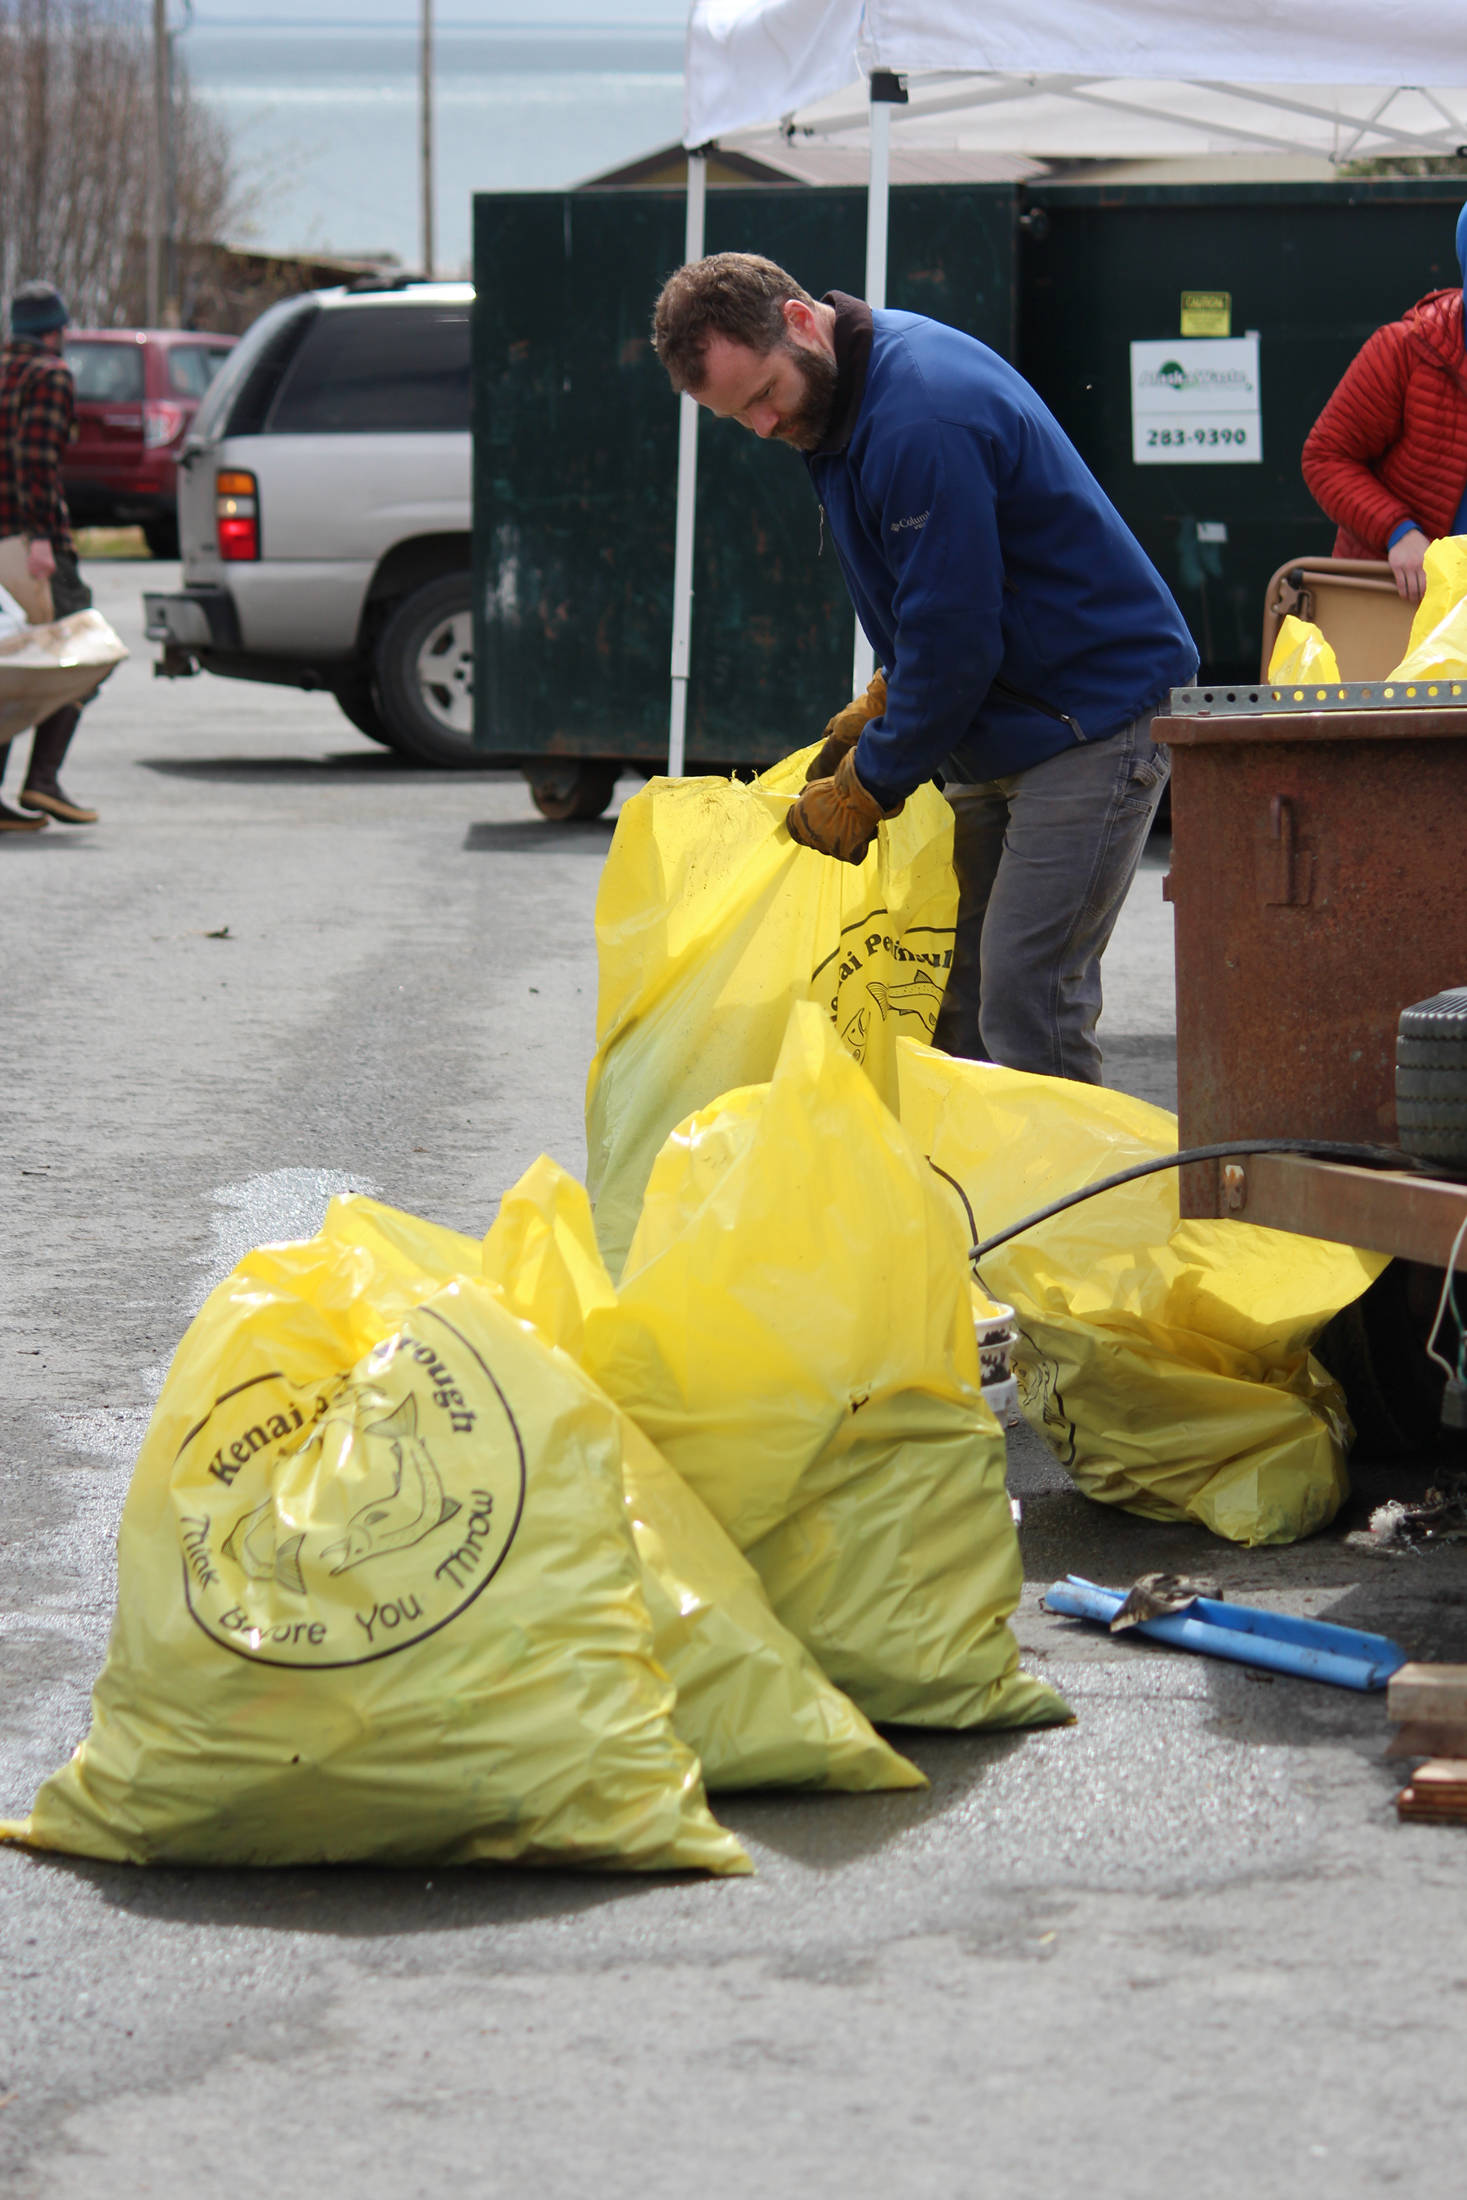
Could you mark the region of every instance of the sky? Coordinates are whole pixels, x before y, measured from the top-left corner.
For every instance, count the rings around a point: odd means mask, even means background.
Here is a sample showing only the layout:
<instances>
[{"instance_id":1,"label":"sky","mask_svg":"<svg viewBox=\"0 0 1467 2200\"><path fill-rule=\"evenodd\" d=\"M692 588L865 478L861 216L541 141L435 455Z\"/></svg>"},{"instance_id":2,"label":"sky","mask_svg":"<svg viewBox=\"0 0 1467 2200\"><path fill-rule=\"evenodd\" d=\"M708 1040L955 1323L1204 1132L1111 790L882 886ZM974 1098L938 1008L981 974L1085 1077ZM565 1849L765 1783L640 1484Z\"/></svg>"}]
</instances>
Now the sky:
<instances>
[{"instance_id":1,"label":"sky","mask_svg":"<svg viewBox=\"0 0 1467 2200\"><path fill-rule=\"evenodd\" d=\"M168 1L191 84L229 138L242 191L232 235L267 249L367 256L389 251L409 265L420 259L417 0L230 0ZM477 191L558 190L678 140L682 125L682 38L687 0L435 0L435 264L447 273L468 265L472 197Z\"/></svg>"}]
</instances>

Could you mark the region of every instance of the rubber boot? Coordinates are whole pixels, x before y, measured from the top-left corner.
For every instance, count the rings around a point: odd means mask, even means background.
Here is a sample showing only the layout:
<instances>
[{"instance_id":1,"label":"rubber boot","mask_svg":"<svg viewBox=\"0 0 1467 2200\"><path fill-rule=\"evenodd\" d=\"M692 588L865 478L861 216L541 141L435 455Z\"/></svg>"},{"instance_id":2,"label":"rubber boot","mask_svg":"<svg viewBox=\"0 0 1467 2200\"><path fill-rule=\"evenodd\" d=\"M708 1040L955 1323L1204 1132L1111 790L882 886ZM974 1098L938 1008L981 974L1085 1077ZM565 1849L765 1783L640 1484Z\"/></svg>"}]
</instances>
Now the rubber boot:
<instances>
[{"instance_id":1,"label":"rubber boot","mask_svg":"<svg viewBox=\"0 0 1467 2200\"><path fill-rule=\"evenodd\" d=\"M96 822L99 813L70 801L59 785L58 772L81 716L80 708L72 704L54 712L37 726L33 734L29 770L19 800L22 810L39 811L67 823L82 824Z\"/></svg>"}]
</instances>

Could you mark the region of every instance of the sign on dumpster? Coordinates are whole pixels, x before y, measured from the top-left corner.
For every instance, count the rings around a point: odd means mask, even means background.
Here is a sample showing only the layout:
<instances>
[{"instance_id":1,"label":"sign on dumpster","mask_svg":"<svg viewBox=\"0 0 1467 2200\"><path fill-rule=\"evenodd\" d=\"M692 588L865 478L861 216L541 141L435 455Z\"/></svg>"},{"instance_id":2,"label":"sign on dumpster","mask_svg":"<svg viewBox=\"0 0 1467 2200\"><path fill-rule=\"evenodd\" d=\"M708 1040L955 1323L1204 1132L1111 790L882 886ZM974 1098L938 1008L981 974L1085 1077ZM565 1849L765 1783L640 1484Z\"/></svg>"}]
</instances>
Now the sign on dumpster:
<instances>
[{"instance_id":1,"label":"sign on dumpster","mask_svg":"<svg viewBox=\"0 0 1467 2200\"><path fill-rule=\"evenodd\" d=\"M1235 338L1139 340L1130 344L1131 366L1133 460L1135 464L1261 463L1259 339L1256 333Z\"/></svg>"}]
</instances>

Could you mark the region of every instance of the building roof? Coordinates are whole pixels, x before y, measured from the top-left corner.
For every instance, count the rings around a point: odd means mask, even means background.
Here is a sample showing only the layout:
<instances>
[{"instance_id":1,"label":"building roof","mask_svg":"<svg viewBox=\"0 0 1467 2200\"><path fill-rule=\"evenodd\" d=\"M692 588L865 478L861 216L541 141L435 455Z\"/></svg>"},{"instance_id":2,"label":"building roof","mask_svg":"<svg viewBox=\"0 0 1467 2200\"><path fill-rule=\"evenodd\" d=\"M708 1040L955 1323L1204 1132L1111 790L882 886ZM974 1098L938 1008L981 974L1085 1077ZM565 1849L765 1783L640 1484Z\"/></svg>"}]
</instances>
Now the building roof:
<instances>
[{"instance_id":1,"label":"building roof","mask_svg":"<svg viewBox=\"0 0 1467 2200\"><path fill-rule=\"evenodd\" d=\"M719 145L708 158L709 187L866 186L869 159L864 144L834 144L794 134L769 131L747 134L757 145ZM1015 153L988 153L971 148L904 146L892 143L891 179L894 184L1004 183L1032 180L1048 173L1049 163ZM682 188L686 180L686 151L675 143L582 180L574 189Z\"/></svg>"},{"instance_id":2,"label":"building roof","mask_svg":"<svg viewBox=\"0 0 1467 2200\"><path fill-rule=\"evenodd\" d=\"M894 131L891 144L891 180L894 185L1040 182L1171 185L1198 184L1308 183L1339 180L1340 168L1321 153L1262 151L1172 153L1160 156L1044 158L965 145L902 139ZM719 144L708 158L709 187L865 187L870 156L864 140L835 141L796 129L742 132L740 144ZM582 180L574 189L683 189L686 181L686 151L672 143L631 161Z\"/></svg>"}]
</instances>

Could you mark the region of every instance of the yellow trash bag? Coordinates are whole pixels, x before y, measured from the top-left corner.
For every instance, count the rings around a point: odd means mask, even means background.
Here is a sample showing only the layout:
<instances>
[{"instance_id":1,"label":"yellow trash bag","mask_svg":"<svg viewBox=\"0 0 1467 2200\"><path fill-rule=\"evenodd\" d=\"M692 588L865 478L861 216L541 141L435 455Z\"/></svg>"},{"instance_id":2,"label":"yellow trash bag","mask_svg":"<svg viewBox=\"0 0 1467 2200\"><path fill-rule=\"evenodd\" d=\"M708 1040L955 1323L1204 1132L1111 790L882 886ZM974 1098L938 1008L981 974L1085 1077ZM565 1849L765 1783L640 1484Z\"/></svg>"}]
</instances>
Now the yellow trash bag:
<instances>
[{"instance_id":1,"label":"yellow trash bag","mask_svg":"<svg viewBox=\"0 0 1467 2200\"><path fill-rule=\"evenodd\" d=\"M716 1515L759 1573L776 1613L871 1718L937 1725L1018 1725L1068 1717L1052 1690L1020 1672L1008 1620L1021 1592L1021 1565L1005 1487L1005 1440L981 1394L962 1225L944 1204L930 1170L813 1002L796 1006L771 1083L732 1093L680 1126L658 1155L614 1310L586 1322L585 1363Z\"/></svg>"},{"instance_id":2,"label":"yellow trash bag","mask_svg":"<svg viewBox=\"0 0 1467 2200\"><path fill-rule=\"evenodd\" d=\"M898 1031L931 1038L951 958L958 892L951 864L952 811L933 786L919 788L896 819L883 824L864 863L844 865L791 841L784 822L791 801L801 790L813 745L748 784L716 778L653 781L622 808L598 895L596 920L600 966L596 1052L587 1093L588 1180L601 1248L614 1275L620 1271L654 1157L674 1125L724 1092L771 1077L793 1003L816 999L890 1105L895 1103L893 1040Z\"/></svg>"},{"instance_id":3,"label":"yellow trash bag","mask_svg":"<svg viewBox=\"0 0 1467 2200\"><path fill-rule=\"evenodd\" d=\"M1426 588L1414 614L1406 656L1387 678L1392 681L1467 677L1467 537L1451 536L1431 542L1424 557Z\"/></svg>"},{"instance_id":4,"label":"yellow trash bag","mask_svg":"<svg viewBox=\"0 0 1467 2200\"><path fill-rule=\"evenodd\" d=\"M775 1616L757 1575L710 1513L630 1418L620 1415L626 1492L658 1657L677 1687L674 1727L700 1757L709 1790L779 1785L854 1790L925 1786L924 1776L888 1745ZM583 1357L585 1326L615 1309L615 1292L599 1255L586 1191L543 1156L506 1195L484 1246L484 1271L514 1311L575 1358Z\"/></svg>"},{"instance_id":5,"label":"yellow trash bag","mask_svg":"<svg viewBox=\"0 0 1467 2200\"><path fill-rule=\"evenodd\" d=\"M1177 1173L1166 1170L1099 1195L997 1249L980 1264L987 1293L1014 1306L1020 1333L1014 1359L1025 1416L1086 1495L1156 1520L1192 1519L1229 1540L1250 1545L1290 1542L1327 1524L1348 1492L1344 1453L1351 1437L1343 1397L1307 1349L1329 1317L1358 1296L1385 1264L1381 1256L1232 1221L1179 1221ZM902 1046L900 1067L902 1123L952 1189L954 1207L978 1241L1080 1187L1176 1148L1176 1117L1118 1092L955 1059L915 1044Z\"/></svg>"},{"instance_id":6,"label":"yellow trash bag","mask_svg":"<svg viewBox=\"0 0 1467 2200\"><path fill-rule=\"evenodd\" d=\"M372 1301L401 1295L403 1237L431 1250L432 1227L387 1214L375 1254L359 1207L312 1241L257 1249L210 1296L177 1352L142 1448L120 1528L118 1607L89 1733L68 1765L43 1784L28 1820L0 1831L35 1846L136 1862L243 1864L524 1862L745 1872L747 1856L708 1812L696 1759L671 1728L673 1689L657 1663L622 1491L620 1421L593 1385L477 1281L452 1281L378 1331Z\"/></svg>"},{"instance_id":7,"label":"yellow trash bag","mask_svg":"<svg viewBox=\"0 0 1467 2200\"><path fill-rule=\"evenodd\" d=\"M1339 683L1340 675L1334 651L1318 626L1288 614L1281 623L1269 661L1268 681L1279 684L1316 684Z\"/></svg>"}]
</instances>

